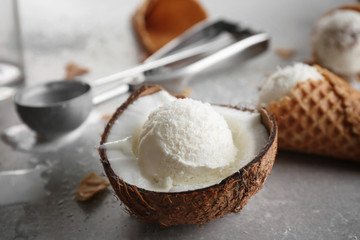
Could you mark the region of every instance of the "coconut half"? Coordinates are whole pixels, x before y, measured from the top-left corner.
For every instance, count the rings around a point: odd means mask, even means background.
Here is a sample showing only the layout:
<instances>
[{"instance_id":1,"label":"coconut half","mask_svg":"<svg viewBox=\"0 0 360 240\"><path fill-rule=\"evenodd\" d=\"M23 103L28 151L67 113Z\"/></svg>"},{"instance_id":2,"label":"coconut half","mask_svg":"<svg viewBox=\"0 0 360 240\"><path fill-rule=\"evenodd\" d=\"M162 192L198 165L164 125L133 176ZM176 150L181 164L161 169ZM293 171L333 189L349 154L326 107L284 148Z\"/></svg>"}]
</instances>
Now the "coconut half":
<instances>
[{"instance_id":1,"label":"coconut half","mask_svg":"<svg viewBox=\"0 0 360 240\"><path fill-rule=\"evenodd\" d=\"M133 26L138 38L149 55L155 52L171 40L175 38L200 21L205 20L207 16L205 11L197 0L146 0L135 13L132 20Z\"/></svg>"},{"instance_id":2,"label":"coconut half","mask_svg":"<svg viewBox=\"0 0 360 240\"><path fill-rule=\"evenodd\" d=\"M182 189L178 191L170 191L148 190L143 187L139 187L124 180L123 176L119 176L112 163L109 159L109 149L100 147L99 152L104 169L116 194L125 205L128 213L148 222L154 222L164 226L187 224L201 224L209 221L213 219L222 217L226 214L239 212L246 204L249 198L261 189L272 168L274 162L277 149L277 127L273 116L265 109L260 109L261 122L267 131L265 143L255 155L244 163L239 165L241 167L219 181L210 184L199 184L196 189L193 187ZM107 143L113 141L112 131L116 124L118 130L121 123L119 119L126 112L128 108L133 108L140 102L139 99L155 95L159 92L165 90L158 86L144 85L135 91L116 111L106 126L100 142L102 146ZM228 106L220 106L223 108L227 108L231 111L250 112L254 112L251 110L246 110ZM155 108L150 105L157 101L147 101L148 108ZM129 164L125 161L122 167L125 169ZM125 132L132 127L123 127ZM142 120L134 119L134 124ZM120 166L115 166L117 170ZM177 96L179 99L183 96Z\"/></svg>"}]
</instances>

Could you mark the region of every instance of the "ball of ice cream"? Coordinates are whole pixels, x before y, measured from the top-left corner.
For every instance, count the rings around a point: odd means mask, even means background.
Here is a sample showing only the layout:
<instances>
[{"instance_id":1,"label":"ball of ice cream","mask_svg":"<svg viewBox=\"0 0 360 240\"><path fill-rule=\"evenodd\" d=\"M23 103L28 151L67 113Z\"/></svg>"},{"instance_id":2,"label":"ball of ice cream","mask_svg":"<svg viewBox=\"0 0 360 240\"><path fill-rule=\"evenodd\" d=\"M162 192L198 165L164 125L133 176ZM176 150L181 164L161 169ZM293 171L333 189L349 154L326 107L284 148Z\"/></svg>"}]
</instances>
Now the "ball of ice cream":
<instances>
[{"instance_id":1,"label":"ball of ice cream","mask_svg":"<svg viewBox=\"0 0 360 240\"><path fill-rule=\"evenodd\" d=\"M306 81L311 79L316 81L324 77L318 72L316 68L302 63L295 63L294 65L285 67L286 68L280 68L275 72L269 76L262 86L259 96L259 103L265 105L269 104L271 102L276 101L282 98L282 97L289 96L292 88L293 88L300 82Z\"/></svg>"},{"instance_id":2,"label":"ball of ice cream","mask_svg":"<svg viewBox=\"0 0 360 240\"><path fill-rule=\"evenodd\" d=\"M354 10L344 9L339 9L324 15L318 22L315 27L313 38L314 46L314 52L316 60L322 65L330 69L339 74L347 76L355 75L360 73L360 12Z\"/></svg>"},{"instance_id":3,"label":"ball of ice cream","mask_svg":"<svg viewBox=\"0 0 360 240\"><path fill-rule=\"evenodd\" d=\"M138 151L138 159L140 167L144 175L152 179L160 185L175 185L206 182L213 178L214 173L218 174L219 170L227 166L234 161L237 151L233 141L232 134L226 122L222 116L212 108L210 104L190 99L178 99L159 108L150 114L147 121L144 124L140 132Z\"/></svg>"}]
</instances>

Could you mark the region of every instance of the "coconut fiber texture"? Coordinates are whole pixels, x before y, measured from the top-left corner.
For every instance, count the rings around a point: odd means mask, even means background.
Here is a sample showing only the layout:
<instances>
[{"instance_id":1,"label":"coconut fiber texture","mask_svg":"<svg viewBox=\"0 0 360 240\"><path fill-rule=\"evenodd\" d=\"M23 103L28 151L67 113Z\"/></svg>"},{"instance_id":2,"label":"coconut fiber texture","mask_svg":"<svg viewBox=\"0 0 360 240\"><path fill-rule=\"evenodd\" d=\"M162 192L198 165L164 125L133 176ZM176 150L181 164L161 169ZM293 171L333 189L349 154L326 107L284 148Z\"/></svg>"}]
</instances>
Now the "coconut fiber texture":
<instances>
[{"instance_id":1,"label":"coconut fiber texture","mask_svg":"<svg viewBox=\"0 0 360 240\"><path fill-rule=\"evenodd\" d=\"M119 198L125 205L128 212L147 222L154 222L164 226L187 224L202 224L216 218L222 217L226 214L239 212L246 204L249 198L261 189L272 168L277 150L277 127L273 117L267 110L261 109L261 114L263 123L269 131L269 138L267 144L257 156L244 167L232 175L224 179L221 183L205 188L191 191L181 192L156 192L145 190L129 184L122 180L113 170L108 160L104 149L99 149L102 164L114 190ZM105 143L113 125L116 120L128 106L138 98L162 90L161 87L145 85L134 92L124 104L118 108L107 125L104 132L101 140L101 144Z\"/></svg>"},{"instance_id":2,"label":"coconut fiber texture","mask_svg":"<svg viewBox=\"0 0 360 240\"><path fill-rule=\"evenodd\" d=\"M326 81L317 81L311 80L298 83L296 87L291 90L291 97L285 97L275 102L270 103L268 107L269 111L274 115L277 121L279 129L279 148L282 149L302 152L360 161L360 93L343 80L337 76L325 69L315 65L317 69L323 76Z\"/></svg>"}]
</instances>

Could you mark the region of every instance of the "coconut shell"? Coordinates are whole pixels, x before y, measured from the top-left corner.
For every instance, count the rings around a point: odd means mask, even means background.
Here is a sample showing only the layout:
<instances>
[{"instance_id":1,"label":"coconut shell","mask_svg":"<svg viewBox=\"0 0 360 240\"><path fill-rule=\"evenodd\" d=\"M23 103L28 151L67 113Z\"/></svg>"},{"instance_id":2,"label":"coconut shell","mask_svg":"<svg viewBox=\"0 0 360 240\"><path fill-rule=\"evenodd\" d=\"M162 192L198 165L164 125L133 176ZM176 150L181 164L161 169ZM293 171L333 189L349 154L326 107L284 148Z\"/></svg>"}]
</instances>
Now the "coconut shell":
<instances>
[{"instance_id":1,"label":"coconut shell","mask_svg":"<svg viewBox=\"0 0 360 240\"><path fill-rule=\"evenodd\" d=\"M147 222L153 222L165 226L187 224L202 224L211 220L222 217L229 213L237 213L245 206L249 198L259 191L262 187L272 168L277 150L277 127L273 116L266 109L260 109L262 122L269 132L269 138L267 143L258 155L244 167L237 172L226 178L218 184L208 187L196 190L181 192L156 192L143 189L127 183L113 171L107 157L105 149L98 149L104 169L116 194L125 205L127 212ZM163 89L157 86L144 85L135 91L128 99L125 103L118 108L108 123L102 136L100 144L106 143L113 124L117 119L126 109L128 105L132 103L138 98L143 96L152 94Z\"/></svg>"},{"instance_id":2,"label":"coconut shell","mask_svg":"<svg viewBox=\"0 0 360 240\"><path fill-rule=\"evenodd\" d=\"M206 12L196 0L146 0L135 13L132 20L133 26L138 38L149 55L155 52L171 40L180 35L195 24L207 18Z\"/></svg>"}]
</instances>

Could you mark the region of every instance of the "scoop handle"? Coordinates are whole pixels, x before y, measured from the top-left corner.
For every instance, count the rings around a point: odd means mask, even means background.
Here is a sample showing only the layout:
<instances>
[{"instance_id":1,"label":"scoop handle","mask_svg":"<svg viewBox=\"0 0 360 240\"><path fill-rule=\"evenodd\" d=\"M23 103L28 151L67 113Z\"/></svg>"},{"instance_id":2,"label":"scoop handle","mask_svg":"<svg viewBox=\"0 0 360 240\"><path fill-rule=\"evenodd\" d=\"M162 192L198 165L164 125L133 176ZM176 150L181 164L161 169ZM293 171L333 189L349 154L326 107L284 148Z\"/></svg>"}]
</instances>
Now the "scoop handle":
<instances>
[{"instance_id":1,"label":"scoop handle","mask_svg":"<svg viewBox=\"0 0 360 240\"><path fill-rule=\"evenodd\" d=\"M162 58L151 61L149 61L135 67L98 79L90 83L94 87L99 86L116 81L120 83L126 84L130 84L134 83L134 79L132 77L136 77L141 74L147 71L151 70L183 60L205 53L213 49L215 44L218 44L215 41L197 46L166 56ZM141 82L136 82L137 85Z\"/></svg>"},{"instance_id":2,"label":"scoop handle","mask_svg":"<svg viewBox=\"0 0 360 240\"><path fill-rule=\"evenodd\" d=\"M124 94L128 92L129 90L129 85L125 84L124 84L100 94L94 97L93 97L92 101L93 105L97 105L109 100L116 97Z\"/></svg>"}]
</instances>

